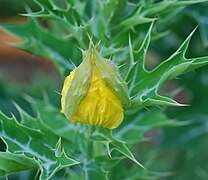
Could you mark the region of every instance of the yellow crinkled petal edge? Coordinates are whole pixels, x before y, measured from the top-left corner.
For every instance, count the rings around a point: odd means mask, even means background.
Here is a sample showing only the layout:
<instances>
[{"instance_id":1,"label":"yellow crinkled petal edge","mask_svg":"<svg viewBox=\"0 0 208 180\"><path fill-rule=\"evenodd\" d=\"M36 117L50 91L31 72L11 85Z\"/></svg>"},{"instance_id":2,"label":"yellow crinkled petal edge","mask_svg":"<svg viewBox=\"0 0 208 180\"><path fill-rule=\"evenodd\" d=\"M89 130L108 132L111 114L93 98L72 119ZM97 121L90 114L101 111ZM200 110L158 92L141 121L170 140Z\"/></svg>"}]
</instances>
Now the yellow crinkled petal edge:
<instances>
[{"instance_id":1,"label":"yellow crinkled petal edge","mask_svg":"<svg viewBox=\"0 0 208 180\"><path fill-rule=\"evenodd\" d=\"M117 97L112 90L105 81L101 77L101 75L99 71L95 65L93 65L92 81L87 95L82 101L77 111L69 120L73 122L79 122L105 127L111 129L115 128L119 126L123 120L124 116L124 110L123 110L121 102ZM61 106L62 104L62 111L64 114L65 104L65 98L69 87L71 83L76 69L71 72L69 76L65 79L64 84L62 91Z\"/></svg>"}]
</instances>

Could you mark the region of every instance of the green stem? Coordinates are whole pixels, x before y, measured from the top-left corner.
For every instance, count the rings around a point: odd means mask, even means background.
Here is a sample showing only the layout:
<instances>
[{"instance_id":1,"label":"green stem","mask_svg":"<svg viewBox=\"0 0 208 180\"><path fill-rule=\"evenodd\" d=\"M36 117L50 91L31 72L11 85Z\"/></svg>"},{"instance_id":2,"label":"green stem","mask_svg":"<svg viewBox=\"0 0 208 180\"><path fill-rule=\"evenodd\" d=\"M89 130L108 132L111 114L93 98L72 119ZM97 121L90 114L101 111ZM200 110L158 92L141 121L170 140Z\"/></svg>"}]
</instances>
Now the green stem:
<instances>
[{"instance_id":1,"label":"green stem","mask_svg":"<svg viewBox=\"0 0 208 180\"><path fill-rule=\"evenodd\" d=\"M94 155L97 156L101 156L102 154L103 145L102 147L103 144L97 142L95 143L94 144Z\"/></svg>"},{"instance_id":2,"label":"green stem","mask_svg":"<svg viewBox=\"0 0 208 180\"><path fill-rule=\"evenodd\" d=\"M92 134L94 130L94 126L91 126L89 130L89 134L87 142L87 160L88 160L92 159L93 155L93 141L91 141L91 138L90 140Z\"/></svg>"}]
</instances>

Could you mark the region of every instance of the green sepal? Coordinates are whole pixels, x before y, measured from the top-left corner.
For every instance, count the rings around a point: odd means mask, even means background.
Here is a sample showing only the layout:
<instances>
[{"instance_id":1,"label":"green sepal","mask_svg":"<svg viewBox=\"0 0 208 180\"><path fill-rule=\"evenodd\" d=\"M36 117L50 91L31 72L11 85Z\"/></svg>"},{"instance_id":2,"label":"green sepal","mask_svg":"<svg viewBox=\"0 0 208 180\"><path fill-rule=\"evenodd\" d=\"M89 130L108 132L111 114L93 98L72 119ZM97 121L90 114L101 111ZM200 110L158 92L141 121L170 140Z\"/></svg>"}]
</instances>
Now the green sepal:
<instances>
[{"instance_id":1,"label":"green sepal","mask_svg":"<svg viewBox=\"0 0 208 180\"><path fill-rule=\"evenodd\" d=\"M67 117L68 118L72 117L76 112L81 102L86 96L91 83L92 73L91 56L92 53L90 49L83 53L83 62L75 69L75 73L70 86L67 92L66 99L65 113Z\"/></svg>"},{"instance_id":2,"label":"green sepal","mask_svg":"<svg viewBox=\"0 0 208 180\"><path fill-rule=\"evenodd\" d=\"M113 63L113 62L108 59L103 58L97 50L93 47L94 56L95 62L95 64L99 70L101 74L103 79L108 83L111 88L112 88L116 95L121 101L123 108L126 109L129 107L130 107L131 103L130 97L128 92L128 88L126 83L122 77L120 75L118 70L114 64Z\"/></svg>"}]
</instances>

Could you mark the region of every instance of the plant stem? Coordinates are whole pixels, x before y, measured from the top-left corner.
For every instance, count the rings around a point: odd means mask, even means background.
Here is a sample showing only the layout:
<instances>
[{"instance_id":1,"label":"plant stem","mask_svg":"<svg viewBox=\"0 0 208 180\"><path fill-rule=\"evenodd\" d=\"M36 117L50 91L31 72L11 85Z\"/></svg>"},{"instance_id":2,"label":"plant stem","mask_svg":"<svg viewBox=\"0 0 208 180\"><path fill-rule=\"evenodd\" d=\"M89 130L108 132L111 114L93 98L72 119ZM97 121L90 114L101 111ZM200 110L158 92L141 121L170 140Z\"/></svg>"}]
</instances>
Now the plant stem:
<instances>
[{"instance_id":1,"label":"plant stem","mask_svg":"<svg viewBox=\"0 0 208 180\"><path fill-rule=\"evenodd\" d=\"M93 141L91 141L91 138L90 140L92 134L94 130L94 126L91 126L89 130L89 134L87 142L87 160L88 160L92 159L93 155Z\"/></svg>"}]
</instances>

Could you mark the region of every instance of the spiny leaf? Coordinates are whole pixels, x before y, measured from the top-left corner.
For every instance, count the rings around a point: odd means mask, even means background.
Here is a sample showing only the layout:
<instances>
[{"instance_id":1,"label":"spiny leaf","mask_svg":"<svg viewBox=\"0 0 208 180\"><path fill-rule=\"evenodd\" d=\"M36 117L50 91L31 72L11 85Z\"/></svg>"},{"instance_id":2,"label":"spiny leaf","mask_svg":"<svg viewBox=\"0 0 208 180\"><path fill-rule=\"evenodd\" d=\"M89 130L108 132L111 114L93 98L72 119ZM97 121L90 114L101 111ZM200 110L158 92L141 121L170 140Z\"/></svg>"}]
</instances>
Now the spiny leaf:
<instances>
[{"instance_id":1,"label":"spiny leaf","mask_svg":"<svg viewBox=\"0 0 208 180\"><path fill-rule=\"evenodd\" d=\"M73 40L66 40L58 38L53 35L41 27L39 23L35 20L31 18L30 18L27 24L23 25L13 25L5 24L0 26L0 28L2 28L6 30L23 39L24 40L24 44L16 44L15 47L19 48L24 50L35 54L45 58L54 62L57 67L60 71L62 73L63 73L65 69L71 70L74 68L73 66L68 59L72 58L71 59L75 60L77 57L78 59L77 54L81 54L77 48L73 46ZM71 49L70 51L68 50Z\"/></svg>"},{"instance_id":2,"label":"spiny leaf","mask_svg":"<svg viewBox=\"0 0 208 180\"><path fill-rule=\"evenodd\" d=\"M36 168L38 168L38 163L33 159L29 158L22 154L17 154L11 153L7 151L8 152L0 152L0 177L8 175L12 173L16 173L17 172L31 169Z\"/></svg>"},{"instance_id":3,"label":"spiny leaf","mask_svg":"<svg viewBox=\"0 0 208 180\"><path fill-rule=\"evenodd\" d=\"M45 134L36 130L33 130L22 125L18 123L14 117L10 119L1 113L0 114L0 136L4 141L7 145L8 151L15 154L22 154L29 158L33 158L35 162L39 164L41 171L40 179L50 179L54 173L63 168L63 167L67 167L75 165L80 163L70 158L65 154L63 149L61 154L56 155L57 147L59 146L55 146L56 142L61 143L58 141L58 137L54 138L48 138L53 134Z\"/></svg>"},{"instance_id":4,"label":"spiny leaf","mask_svg":"<svg viewBox=\"0 0 208 180\"><path fill-rule=\"evenodd\" d=\"M129 30L133 28L134 28L134 26L141 24L152 22L153 19L152 18L148 18L144 17L141 13L141 9L139 8L135 13L135 14L124 20L114 27L113 26L112 30L116 35L116 37L120 36L120 35Z\"/></svg>"},{"instance_id":5,"label":"spiny leaf","mask_svg":"<svg viewBox=\"0 0 208 180\"><path fill-rule=\"evenodd\" d=\"M79 13L80 7L77 8L76 2L72 7L69 3L65 3L66 5L64 9L59 7L61 6L57 4L60 4L60 0L59 2L54 0L47 1L39 0L34 0L41 9L40 11L33 13L28 13L23 15L36 18L46 18L55 20L60 23L61 21L62 28L64 27L68 32L72 34L75 39L81 41L79 42L83 42L83 34L85 27L90 21L88 22L83 21ZM85 6L86 4L84 3L81 5ZM81 11L83 11L82 9L81 7ZM63 30L63 32L62 35L64 32Z\"/></svg>"},{"instance_id":6,"label":"spiny leaf","mask_svg":"<svg viewBox=\"0 0 208 180\"><path fill-rule=\"evenodd\" d=\"M46 138L51 139L53 139L59 137L63 138L62 139L62 145L65 150L66 154L73 154L74 156L74 152L79 151L79 146L77 143L77 139L80 133L80 131L79 127L75 124L69 122L61 112L60 114L60 109L54 106L51 102L47 96L47 94L44 94L43 99L36 99L26 95L23 97L28 103L31 107L35 115L35 117L33 117L24 111L20 106L16 105L17 109L19 112L21 119L21 123L26 126L37 130L41 132L44 132L44 134L49 134L51 135ZM73 147L74 148L69 148L69 147Z\"/></svg>"},{"instance_id":7,"label":"spiny leaf","mask_svg":"<svg viewBox=\"0 0 208 180\"><path fill-rule=\"evenodd\" d=\"M160 14L166 13L166 12L178 9L179 8L183 8L189 5L195 4L198 3L207 2L207 0L195 0L183 1L179 1L173 0L175 1L164 1L156 3L150 4L152 5L146 5L148 6L144 7L143 13L145 16L149 16L151 17L159 13Z\"/></svg>"},{"instance_id":8,"label":"spiny leaf","mask_svg":"<svg viewBox=\"0 0 208 180\"><path fill-rule=\"evenodd\" d=\"M108 31L109 25L112 17L113 17L116 7L117 9L118 0L110 1L103 1L95 0L93 3L92 10L92 14L93 22L95 23L91 23L91 30L94 37L99 38L97 39L103 38L103 36L109 37L110 35L110 31ZM98 11L100 15L98 17L97 15Z\"/></svg>"},{"instance_id":9,"label":"spiny leaf","mask_svg":"<svg viewBox=\"0 0 208 180\"><path fill-rule=\"evenodd\" d=\"M66 119L64 115L60 113L60 109L54 106L50 101L45 98L44 100L39 99L35 99L27 95L25 95L24 98L27 102L28 101L37 117L35 119L37 124L38 122L42 128L43 127L49 130L58 136L60 136L70 141L70 142L74 142L76 138L78 131L78 126L74 125L76 124L71 123ZM31 123L30 119L25 118L27 119L26 120L24 124L27 126L29 126L35 123ZM20 114L25 114L24 110L20 111L22 110L19 109Z\"/></svg>"},{"instance_id":10,"label":"spiny leaf","mask_svg":"<svg viewBox=\"0 0 208 180\"><path fill-rule=\"evenodd\" d=\"M133 51L134 53L131 57L133 56L138 58L133 62L138 63L131 70L127 79L129 86L130 95L132 96L132 107L146 106L165 105L177 105L175 106L182 105L169 98L158 95L158 91L161 86L169 80L173 79L178 76L182 74L198 68L207 64L208 64L208 57L186 59L185 56L190 40L195 30L192 32L184 42L172 56L163 62L152 71L147 71L144 67L147 49L150 43L151 27L147 34L142 45L138 51L131 50L131 54Z\"/></svg>"},{"instance_id":11,"label":"spiny leaf","mask_svg":"<svg viewBox=\"0 0 208 180\"><path fill-rule=\"evenodd\" d=\"M108 154L112 159L112 152L115 150L119 152L134 162L138 165L145 169L145 167L137 161L131 152L125 144L125 143L118 140L112 136L112 130L101 128L99 127L93 132L91 138L93 141L97 141L105 144L108 152Z\"/></svg>"},{"instance_id":12,"label":"spiny leaf","mask_svg":"<svg viewBox=\"0 0 208 180\"><path fill-rule=\"evenodd\" d=\"M125 119L121 126L114 131L113 130L113 134L116 138L128 143L129 144L133 144L148 140L148 139L144 137L144 134L149 131L158 128L166 127L179 126L185 125L185 123L184 122L180 122L172 119L168 119L164 113L158 108L151 108L147 110L136 109L138 110L130 110L126 112Z\"/></svg>"},{"instance_id":13,"label":"spiny leaf","mask_svg":"<svg viewBox=\"0 0 208 180\"><path fill-rule=\"evenodd\" d=\"M145 69L145 61L147 50L149 46L151 37L151 32L153 25L154 24L152 24L149 29L149 30L146 35L145 39L144 39L142 44L140 48L136 51L132 48L132 45L129 45L130 57L130 61L132 65L130 66L127 74L126 80L128 83L130 95L132 96L133 89L135 88L135 84L138 83L139 80L143 81L146 75L147 75L147 71ZM139 79L140 75L143 79ZM131 41L128 42L131 43Z\"/></svg>"},{"instance_id":14,"label":"spiny leaf","mask_svg":"<svg viewBox=\"0 0 208 180\"><path fill-rule=\"evenodd\" d=\"M70 7L70 6L66 0L58 0L60 1L54 0L49 0L50 3L54 10L63 11L68 11Z\"/></svg>"}]
</instances>

